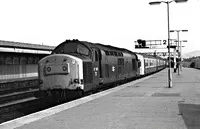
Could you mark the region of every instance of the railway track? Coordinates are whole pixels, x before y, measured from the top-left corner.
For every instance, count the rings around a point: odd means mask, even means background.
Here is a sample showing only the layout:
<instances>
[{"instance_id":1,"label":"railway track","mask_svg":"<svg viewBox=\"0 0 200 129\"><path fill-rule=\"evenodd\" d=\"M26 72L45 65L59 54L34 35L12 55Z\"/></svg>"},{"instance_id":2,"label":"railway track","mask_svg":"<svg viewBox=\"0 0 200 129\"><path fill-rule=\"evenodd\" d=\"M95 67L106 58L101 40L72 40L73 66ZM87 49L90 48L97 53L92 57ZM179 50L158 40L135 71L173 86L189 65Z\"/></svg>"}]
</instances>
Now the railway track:
<instances>
[{"instance_id":1,"label":"railway track","mask_svg":"<svg viewBox=\"0 0 200 129\"><path fill-rule=\"evenodd\" d=\"M0 123L10 120L11 120L18 117L26 115L30 110L30 108L36 105L40 104L40 101L34 97L29 97L31 98L27 98L14 101L6 103L0 105Z\"/></svg>"},{"instance_id":2,"label":"railway track","mask_svg":"<svg viewBox=\"0 0 200 129\"><path fill-rule=\"evenodd\" d=\"M14 119L14 118L22 116L27 113L28 110L23 110L26 109L31 109L31 105L32 106L36 105L41 102L36 98L34 97L34 93L38 91L38 83L37 79L25 79L18 81L20 80L1 81L0 84L0 123L4 122L8 120Z\"/></svg>"},{"instance_id":3,"label":"railway track","mask_svg":"<svg viewBox=\"0 0 200 129\"><path fill-rule=\"evenodd\" d=\"M15 92L24 91L31 89L38 89L38 79L36 78L31 78L29 79L13 80L0 81L0 95L7 94Z\"/></svg>"},{"instance_id":4,"label":"railway track","mask_svg":"<svg viewBox=\"0 0 200 129\"><path fill-rule=\"evenodd\" d=\"M23 91L15 92L7 94L4 94L0 96L0 104L2 104L18 100L31 97L32 96L34 96L34 93L38 91L38 89L31 89L33 90Z\"/></svg>"}]
</instances>

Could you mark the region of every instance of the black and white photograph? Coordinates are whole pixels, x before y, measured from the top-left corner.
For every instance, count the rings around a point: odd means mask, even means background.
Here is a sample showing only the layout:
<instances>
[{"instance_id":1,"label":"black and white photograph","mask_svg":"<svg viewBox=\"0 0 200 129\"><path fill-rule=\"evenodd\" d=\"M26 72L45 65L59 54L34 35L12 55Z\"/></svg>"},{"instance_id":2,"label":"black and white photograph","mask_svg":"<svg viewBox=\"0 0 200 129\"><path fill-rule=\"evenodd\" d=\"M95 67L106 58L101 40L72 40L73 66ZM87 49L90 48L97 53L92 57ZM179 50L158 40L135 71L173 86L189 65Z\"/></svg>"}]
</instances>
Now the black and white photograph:
<instances>
[{"instance_id":1,"label":"black and white photograph","mask_svg":"<svg viewBox=\"0 0 200 129\"><path fill-rule=\"evenodd\" d=\"M200 40L199 36L200 26L200 0L83 0L0 0L0 129L200 129Z\"/></svg>"}]
</instances>

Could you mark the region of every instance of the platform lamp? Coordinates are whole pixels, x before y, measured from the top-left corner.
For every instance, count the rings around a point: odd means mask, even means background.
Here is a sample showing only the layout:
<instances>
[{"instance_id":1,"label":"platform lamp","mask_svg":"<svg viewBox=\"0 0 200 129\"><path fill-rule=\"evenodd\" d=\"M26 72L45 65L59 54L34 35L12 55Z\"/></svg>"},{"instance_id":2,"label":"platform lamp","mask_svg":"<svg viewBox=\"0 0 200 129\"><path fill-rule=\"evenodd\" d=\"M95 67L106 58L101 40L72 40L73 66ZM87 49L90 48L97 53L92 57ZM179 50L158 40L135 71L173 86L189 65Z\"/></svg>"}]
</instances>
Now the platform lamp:
<instances>
[{"instance_id":1,"label":"platform lamp","mask_svg":"<svg viewBox=\"0 0 200 129\"><path fill-rule=\"evenodd\" d=\"M177 32L177 36L178 50L178 57L180 58L180 62L178 59L178 75L180 75L180 68L181 66L180 67L181 63L181 53L180 55L181 51L182 50L180 50L182 46L180 45L179 47L179 32L188 32L188 30L170 30L170 32Z\"/></svg>"},{"instance_id":2,"label":"platform lamp","mask_svg":"<svg viewBox=\"0 0 200 129\"><path fill-rule=\"evenodd\" d=\"M186 2L188 1L186 0L173 0L171 1L159 1L151 2L148 4L153 5L158 5L162 3L168 4L167 5L167 15L168 19L167 17L168 21L168 55L169 53L168 62L169 66L168 71L168 87L171 88L172 88L172 80L171 69L170 71L171 67L171 61L170 57L171 59L170 54L170 33L169 18L169 4L173 2L179 3Z\"/></svg>"},{"instance_id":3,"label":"platform lamp","mask_svg":"<svg viewBox=\"0 0 200 129\"><path fill-rule=\"evenodd\" d=\"M185 47L183 46L182 46L182 42L189 42L187 40L183 40L181 41L180 42L180 69L182 72L182 47Z\"/></svg>"}]
</instances>

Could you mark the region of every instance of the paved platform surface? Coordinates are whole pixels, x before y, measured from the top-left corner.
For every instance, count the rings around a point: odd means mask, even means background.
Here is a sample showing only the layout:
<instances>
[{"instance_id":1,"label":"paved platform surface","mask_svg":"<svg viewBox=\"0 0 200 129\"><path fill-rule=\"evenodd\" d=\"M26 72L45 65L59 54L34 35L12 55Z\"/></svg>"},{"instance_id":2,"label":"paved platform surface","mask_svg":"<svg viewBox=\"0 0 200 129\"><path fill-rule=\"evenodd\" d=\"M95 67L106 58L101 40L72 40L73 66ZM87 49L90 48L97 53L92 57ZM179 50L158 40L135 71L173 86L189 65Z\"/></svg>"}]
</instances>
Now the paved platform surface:
<instances>
[{"instance_id":1,"label":"paved platform surface","mask_svg":"<svg viewBox=\"0 0 200 129\"><path fill-rule=\"evenodd\" d=\"M20 125L17 129L200 129L200 70L184 68L180 76L176 73L172 73L173 77L173 87L168 89L168 84L167 69L164 70L149 77L145 80L137 83L132 82L121 86L113 92L110 92L104 95L106 96L97 97L93 99L88 100L88 101L69 108L54 114L29 123ZM20 121L16 122L14 120L15 124L20 123ZM79 100L84 102L84 98ZM39 115L35 115L35 117L39 117ZM7 127L9 129L9 121ZM3 125L2 128L7 126ZM59 107L64 109L64 107Z\"/></svg>"}]
</instances>

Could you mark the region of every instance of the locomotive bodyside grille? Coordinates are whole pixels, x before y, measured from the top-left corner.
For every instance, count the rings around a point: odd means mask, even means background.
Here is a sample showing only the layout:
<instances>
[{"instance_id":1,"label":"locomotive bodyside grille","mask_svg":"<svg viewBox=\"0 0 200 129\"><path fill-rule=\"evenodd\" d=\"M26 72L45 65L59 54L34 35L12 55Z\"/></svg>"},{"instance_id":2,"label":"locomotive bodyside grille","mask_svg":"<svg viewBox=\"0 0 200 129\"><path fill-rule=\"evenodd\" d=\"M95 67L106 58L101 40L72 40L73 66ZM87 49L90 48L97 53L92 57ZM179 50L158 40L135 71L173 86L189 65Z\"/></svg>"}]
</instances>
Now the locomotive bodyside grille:
<instances>
[{"instance_id":1,"label":"locomotive bodyside grille","mask_svg":"<svg viewBox=\"0 0 200 129\"><path fill-rule=\"evenodd\" d=\"M105 77L109 77L109 65L107 64L105 64Z\"/></svg>"},{"instance_id":2,"label":"locomotive bodyside grille","mask_svg":"<svg viewBox=\"0 0 200 129\"><path fill-rule=\"evenodd\" d=\"M93 79L92 74L92 63L90 62L84 62L83 65L83 72L84 82L85 84L90 83L92 83L92 79L93 81L92 77Z\"/></svg>"}]
</instances>

